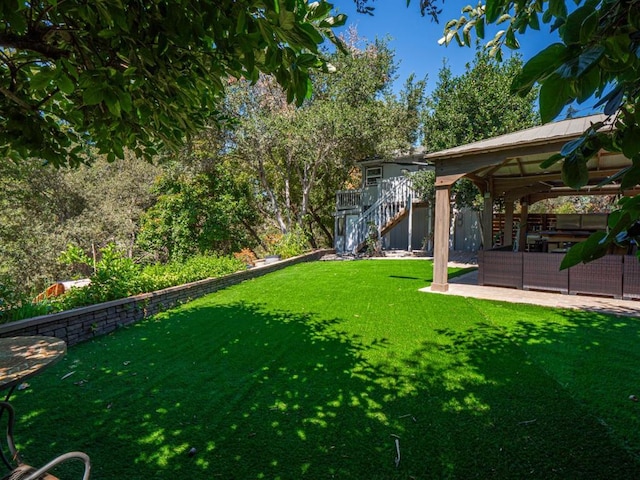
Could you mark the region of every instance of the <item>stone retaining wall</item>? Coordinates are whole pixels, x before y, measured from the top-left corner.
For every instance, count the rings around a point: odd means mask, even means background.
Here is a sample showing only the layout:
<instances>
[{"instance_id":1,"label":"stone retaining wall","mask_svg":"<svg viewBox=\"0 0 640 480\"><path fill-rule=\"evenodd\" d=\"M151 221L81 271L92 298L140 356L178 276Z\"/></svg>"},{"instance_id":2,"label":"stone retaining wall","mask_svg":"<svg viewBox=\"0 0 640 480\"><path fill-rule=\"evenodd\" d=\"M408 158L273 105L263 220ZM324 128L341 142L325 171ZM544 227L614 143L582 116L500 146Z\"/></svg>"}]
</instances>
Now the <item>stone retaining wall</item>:
<instances>
[{"instance_id":1,"label":"stone retaining wall","mask_svg":"<svg viewBox=\"0 0 640 480\"><path fill-rule=\"evenodd\" d=\"M267 274L298 263L317 260L326 254L333 253L333 250L320 250L311 253L220 277L202 280L153 292L90 306L18 321L0 325L0 337L31 335L53 336L65 340L69 346L91 338L111 332L119 327L131 324L156 313L238 283Z\"/></svg>"}]
</instances>

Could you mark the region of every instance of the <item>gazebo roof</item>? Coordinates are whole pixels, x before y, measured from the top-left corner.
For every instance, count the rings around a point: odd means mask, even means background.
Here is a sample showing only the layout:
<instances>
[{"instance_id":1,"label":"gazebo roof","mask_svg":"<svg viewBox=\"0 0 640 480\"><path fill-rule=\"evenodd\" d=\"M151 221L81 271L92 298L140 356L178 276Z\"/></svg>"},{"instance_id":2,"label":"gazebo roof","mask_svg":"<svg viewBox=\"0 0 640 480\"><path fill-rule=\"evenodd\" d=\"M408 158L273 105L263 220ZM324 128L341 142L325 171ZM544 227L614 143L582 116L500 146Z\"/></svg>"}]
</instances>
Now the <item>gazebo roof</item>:
<instances>
[{"instance_id":1,"label":"gazebo roof","mask_svg":"<svg viewBox=\"0 0 640 480\"><path fill-rule=\"evenodd\" d=\"M449 185L462 177L470 178L484 191L490 191L494 197L503 196L507 199L516 200L527 197L530 203L546 198L564 195L589 194L609 194L622 193L616 184L603 187L595 187L603 180L630 164L630 160L619 154L601 152L588 162L589 182L581 191L572 190L563 184L561 170L563 163L559 162L543 171L539 165L550 156L558 152L566 142L579 137L591 124L606 120L606 115L593 115L543 125L449 149L425 155L425 160L436 165L436 182L440 185Z\"/></svg>"},{"instance_id":2,"label":"gazebo roof","mask_svg":"<svg viewBox=\"0 0 640 480\"><path fill-rule=\"evenodd\" d=\"M599 114L590 116L570 119L538 126L515 132L432 153L424 155L426 160L431 160L459 157L480 152L494 152L508 150L516 147L520 147L524 144L531 146L536 145L554 143L558 141L566 142L574 138L578 138L590 125L607 119L606 115Z\"/></svg>"}]
</instances>

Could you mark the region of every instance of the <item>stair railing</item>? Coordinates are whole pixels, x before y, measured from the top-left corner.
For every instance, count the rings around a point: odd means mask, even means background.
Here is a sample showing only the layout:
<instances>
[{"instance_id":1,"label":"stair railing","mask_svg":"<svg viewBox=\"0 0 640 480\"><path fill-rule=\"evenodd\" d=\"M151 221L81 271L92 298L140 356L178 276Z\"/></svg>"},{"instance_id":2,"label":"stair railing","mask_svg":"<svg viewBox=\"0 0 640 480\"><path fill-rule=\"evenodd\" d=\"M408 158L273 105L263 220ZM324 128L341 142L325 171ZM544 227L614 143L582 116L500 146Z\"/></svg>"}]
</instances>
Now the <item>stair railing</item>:
<instances>
[{"instance_id":1,"label":"stair railing","mask_svg":"<svg viewBox=\"0 0 640 480\"><path fill-rule=\"evenodd\" d=\"M374 224L378 232L378 238L382 235L383 228L390 222L405 208L408 212L410 202L414 192L411 177L395 177L390 179L386 179L382 181L380 190L381 194L377 201L364 212L360 216L353 226L355 235L355 254L359 248L367 239L370 233L370 225Z\"/></svg>"}]
</instances>

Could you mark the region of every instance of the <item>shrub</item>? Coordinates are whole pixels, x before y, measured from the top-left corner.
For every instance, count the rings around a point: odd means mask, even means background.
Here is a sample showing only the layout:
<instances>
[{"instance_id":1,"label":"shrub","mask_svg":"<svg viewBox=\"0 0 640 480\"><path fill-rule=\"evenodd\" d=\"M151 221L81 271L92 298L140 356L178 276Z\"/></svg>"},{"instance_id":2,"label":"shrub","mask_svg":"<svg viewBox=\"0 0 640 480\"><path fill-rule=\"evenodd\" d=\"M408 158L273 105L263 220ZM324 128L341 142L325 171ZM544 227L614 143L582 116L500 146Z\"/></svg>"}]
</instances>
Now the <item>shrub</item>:
<instances>
[{"instance_id":1,"label":"shrub","mask_svg":"<svg viewBox=\"0 0 640 480\"><path fill-rule=\"evenodd\" d=\"M112 243L99 250L100 260L93 265L94 272L90 278L91 282L88 286L81 288L73 288L52 302L60 310L95 304L126 297L140 293L148 290L149 285L141 275L141 268L132 259L128 258ZM93 261L79 247L70 245L60 258L62 262L84 268L92 265Z\"/></svg>"},{"instance_id":2,"label":"shrub","mask_svg":"<svg viewBox=\"0 0 640 480\"><path fill-rule=\"evenodd\" d=\"M246 265L243 260L231 257L224 257L213 255L199 255L183 261L174 261L164 265L160 264L152 265L143 268L118 250L115 245L111 244L99 251L99 261L94 263L79 247L69 246L60 258L62 262L73 265L78 269L93 268L89 286L81 288L72 288L59 297L32 304L31 299L19 297L7 282L0 282L0 322L6 322L104 302L204 279L229 274L244 269Z\"/></svg>"},{"instance_id":3,"label":"shrub","mask_svg":"<svg viewBox=\"0 0 640 480\"><path fill-rule=\"evenodd\" d=\"M183 261L173 261L166 264L157 264L148 266L143 269L142 274L145 283L152 285L152 290L156 290L173 286L228 274L244 269L246 264L237 258L212 255L198 255Z\"/></svg>"},{"instance_id":4,"label":"shrub","mask_svg":"<svg viewBox=\"0 0 640 480\"><path fill-rule=\"evenodd\" d=\"M33 302L29 297L22 293L20 293L11 280L6 278L0 278L0 323L5 323L20 320L50 313L54 309L48 300L44 300L39 302Z\"/></svg>"},{"instance_id":5,"label":"shrub","mask_svg":"<svg viewBox=\"0 0 640 480\"><path fill-rule=\"evenodd\" d=\"M307 236L301 227L297 227L283 235L272 244L270 248L270 253L277 255L284 259L300 255L309 250Z\"/></svg>"},{"instance_id":6,"label":"shrub","mask_svg":"<svg viewBox=\"0 0 640 480\"><path fill-rule=\"evenodd\" d=\"M244 248L239 252L233 253L233 257L247 265L254 265L257 258L253 251L248 248Z\"/></svg>"}]
</instances>

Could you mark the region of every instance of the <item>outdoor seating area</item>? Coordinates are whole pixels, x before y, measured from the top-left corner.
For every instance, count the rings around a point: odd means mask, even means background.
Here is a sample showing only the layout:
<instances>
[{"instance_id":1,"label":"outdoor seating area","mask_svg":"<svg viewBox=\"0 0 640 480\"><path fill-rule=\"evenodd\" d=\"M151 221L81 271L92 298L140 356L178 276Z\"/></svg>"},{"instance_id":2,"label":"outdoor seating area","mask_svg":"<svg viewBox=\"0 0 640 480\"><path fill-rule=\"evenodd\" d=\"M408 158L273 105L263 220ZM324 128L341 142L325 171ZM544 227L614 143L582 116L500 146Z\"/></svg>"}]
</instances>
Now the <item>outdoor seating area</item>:
<instances>
[{"instance_id":1,"label":"outdoor seating area","mask_svg":"<svg viewBox=\"0 0 640 480\"><path fill-rule=\"evenodd\" d=\"M637 187L622 189L619 183L605 181L616 172L632 163L621 153L601 152L585 164L587 183L580 191L572 189L563 184L561 164L555 164L540 168L541 162L559 152L566 143L576 139L591 125L605 120L605 115L593 115L539 126L426 155L425 159L436 166L436 200L434 246L435 275L431 290L443 292L448 289L446 266L448 261L449 229L451 210L451 187L462 178L468 178L479 188L484 200L482 215L483 248L479 255L479 284L550 291L572 294L599 295L636 300L640 281L635 272L638 262L633 248L616 251L594 262L574 266L568 271L559 271L562 255L574 244L584 240L593 232L606 230L607 214L577 214L550 216L529 214L529 207L542 200L574 195L618 195L631 196L638 193ZM496 216L494 205L499 199L505 212Z\"/></svg>"},{"instance_id":2,"label":"outdoor seating area","mask_svg":"<svg viewBox=\"0 0 640 480\"><path fill-rule=\"evenodd\" d=\"M579 294L614 297L631 300L640 298L640 270L637 257L630 255L607 255L587 264L582 264L560 271L560 265L564 255L559 253L519 252L499 250L478 251L479 271L477 284L529 290L554 291L565 294Z\"/></svg>"}]
</instances>

